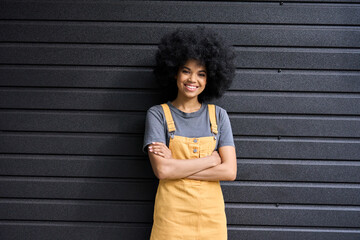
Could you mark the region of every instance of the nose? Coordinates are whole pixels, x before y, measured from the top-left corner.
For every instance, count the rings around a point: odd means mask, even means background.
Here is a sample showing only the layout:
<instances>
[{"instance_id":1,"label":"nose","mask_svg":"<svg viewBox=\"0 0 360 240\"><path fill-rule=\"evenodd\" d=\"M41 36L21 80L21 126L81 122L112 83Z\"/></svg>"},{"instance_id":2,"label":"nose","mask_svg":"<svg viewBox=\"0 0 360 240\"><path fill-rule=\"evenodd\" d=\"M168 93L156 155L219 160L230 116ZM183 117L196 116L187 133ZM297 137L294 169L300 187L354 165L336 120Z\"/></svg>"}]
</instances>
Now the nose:
<instances>
[{"instance_id":1,"label":"nose","mask_svg":"<svg viewBox=\"0 0 360 240\"><path fill-rule=\"evenodd\" d=\"M191 82L195 82L194 75L195 74L190 74L189 79L187 79Z\"/></svg>"}]
</instances>

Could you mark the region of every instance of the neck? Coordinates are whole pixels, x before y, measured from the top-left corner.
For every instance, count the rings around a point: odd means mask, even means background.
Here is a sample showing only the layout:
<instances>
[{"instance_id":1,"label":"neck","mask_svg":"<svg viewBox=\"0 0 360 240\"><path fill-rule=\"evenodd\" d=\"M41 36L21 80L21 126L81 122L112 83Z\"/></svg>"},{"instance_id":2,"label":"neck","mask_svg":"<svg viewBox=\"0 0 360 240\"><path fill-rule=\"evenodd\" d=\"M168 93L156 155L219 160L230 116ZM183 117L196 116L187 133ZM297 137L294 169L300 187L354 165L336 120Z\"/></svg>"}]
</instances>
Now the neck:
<instances>
[{"instance_id":1,"label":"neck","mask_svg":"<svg viewBox=\"0 0 360 240\"><path fill-rule=\"evenodd\" d=\"M198 100L198 98L184 99L179 98L181 97L177 97L171 104L180 110L187 113L195 112L201 108L201 104Z\"/></svg>"}]
</instances>

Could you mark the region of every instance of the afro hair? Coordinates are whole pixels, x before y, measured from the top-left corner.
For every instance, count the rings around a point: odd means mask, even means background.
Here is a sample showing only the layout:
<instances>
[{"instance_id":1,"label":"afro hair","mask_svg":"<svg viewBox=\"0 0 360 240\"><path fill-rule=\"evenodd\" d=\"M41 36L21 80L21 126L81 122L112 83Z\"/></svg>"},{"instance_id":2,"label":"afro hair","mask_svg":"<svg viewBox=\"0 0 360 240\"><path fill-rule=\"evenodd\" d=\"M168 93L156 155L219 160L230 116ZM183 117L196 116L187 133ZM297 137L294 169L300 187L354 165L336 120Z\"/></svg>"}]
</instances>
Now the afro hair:
<instances>
[{"instance_id":1,"label":"afro hair","mask_svg":"<svg viewBox=\"0 0 360 240\"><path fill-rule=\"evenodd\" d=\"M225 44L223 40L218 34L203 27L198 26L193 29L185 29L177 28L174 32L164 35L159 45L156 54L156 65L154 69L155 76L163 92L164 101L173 100L177 97L178 92L175 75L177 75L179 68L183 66L189 59L194 59L198 61L206 68L207 74L207 82L204 91L198 96L198 100L202 102L221 97L226 90L230 87L235 74L235 69L234 62L235 54L233 50L230 46Z\"/></svg>"}]
</instances>

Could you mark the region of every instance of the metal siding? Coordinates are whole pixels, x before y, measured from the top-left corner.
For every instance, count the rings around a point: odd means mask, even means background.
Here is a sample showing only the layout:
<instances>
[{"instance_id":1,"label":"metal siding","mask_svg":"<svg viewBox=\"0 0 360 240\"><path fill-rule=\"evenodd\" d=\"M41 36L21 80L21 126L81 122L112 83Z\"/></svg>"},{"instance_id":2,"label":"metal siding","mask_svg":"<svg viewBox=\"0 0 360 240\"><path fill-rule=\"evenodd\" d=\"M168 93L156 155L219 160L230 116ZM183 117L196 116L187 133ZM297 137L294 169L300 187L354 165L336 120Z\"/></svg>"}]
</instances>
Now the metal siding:
<instances>
[{"instance_id":1,"label":"metal siding","mask_svg":"<svg viewBox=\"0 0 360 240\"><path fill-rule=\"evenodd\" d=\"M205 26L216 31L230 44L241 46L297 46L302 47L306 46L313 47L317 46L322 47L357 47L360 35L360 31L358 27L327 26L305 25L288 25L246 24L242 23L234 24L197 24L189 23L185 25L177 23L153 23L141 22L137 23L129 22L101 22L83 21L79 22L69 21L4 21L0 22L0 26L8 34L0 36L0 41L13 42L31 42L72 43L135 44L157 44L163 35L172 31L179 27L191 28L197 25ZM50 28L52 34L47 34Z\"/></svg>"},{"instance_id":2,"label":"metal siding","mask_svg":"<svg viewBox=\"0 0 360 240\"><path fill-rule=\"evenodd\" d=\"M238 159L238 174L235 182L222 182L228 220L229 239L258 240L356 240L360 238L360 72L360 3L356 0L290 0L282 3L270 1L225 2L213 1L111 1L80 1L2 1L0 11L0 161L0 238L6 240L41 239L126 239L133 240L148 239L151 227L153 206L157 183L148 160L141 150L146 108L159 103L159 96L151 70L154 65L154 53L161 36L179 27L206 26L216 31L235 47L237 72L233 85L224 97L213 102L227 109L232 124Z\"/></svg>"},{"instance_id":3,"label":"metal siding","mask_svg":"<svg viewBox=\"0 0 360 240\"><path fill-rule=\"evenodd\" d=\"M5 43L0 45L0 64L11 64L52 65L75 65L98 66L116 66L145 67L154 66L156 46L134 45L113 45L83 44L43 44L37 43L25 44ZM283 69L304 69L335 70L360 70L360 50L356 49L333 49L294 48L254 47L235 47L236 54L235 63L236 67L241 68L253 68L258 69L262 68Z\"/></svg>"},{"instance_id":4,"label":"metal siding","mask_svg":"<svg viewBox=\"0 0 360 240\"><path fill-rule=\"evenodd\" d=\"M7 0L2 3L4 7L0 9L0 14L4 20L35 20L83 20L104 21L167 22L232 23L236 23L311 24L358 25L360 21L360 6L356 4L336 3L321 4L313 3L290 3L279 4L279 2L244 2L180 1L108 1L104 3L100 1L96 1L85 3L83 1L65 2L67 1L47 2L42 1L34 2L29 2L11 1Z\"/></svg>"}]
</instances>

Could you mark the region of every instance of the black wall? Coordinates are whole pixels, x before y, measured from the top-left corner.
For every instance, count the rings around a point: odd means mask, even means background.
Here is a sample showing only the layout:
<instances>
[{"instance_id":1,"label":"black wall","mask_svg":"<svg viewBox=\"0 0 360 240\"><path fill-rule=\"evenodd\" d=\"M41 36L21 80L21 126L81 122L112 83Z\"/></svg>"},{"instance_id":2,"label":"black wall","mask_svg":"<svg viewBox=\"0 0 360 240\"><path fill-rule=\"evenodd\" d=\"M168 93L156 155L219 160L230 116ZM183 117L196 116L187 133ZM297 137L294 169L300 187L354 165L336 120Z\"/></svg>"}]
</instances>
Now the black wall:
<instances>
[{"instance_id":1,"label":"black wall","mask_svg":"<svg viewBox=\"0 0 360 240\"><path fill-rule=\"evenodd\" d=\"M151 71L154 64L154 52L161 36L179 26L191 28L197 25L204 25L218 32L236 48L237 76L231 88L222 99L213 102L227 109L231 119L238 157L238 174L236 182L222 182L228 220L229 240L350 240L360 239L360 4L358 0L241 1L217 2L213 1L37 1L0 1L0 240L46 239L83 240L148 239L151 227L153 204L157 183L148 160L141 150L144 126L145 112L149 107L160 102Z\"/></svg>"}]
</instances>

